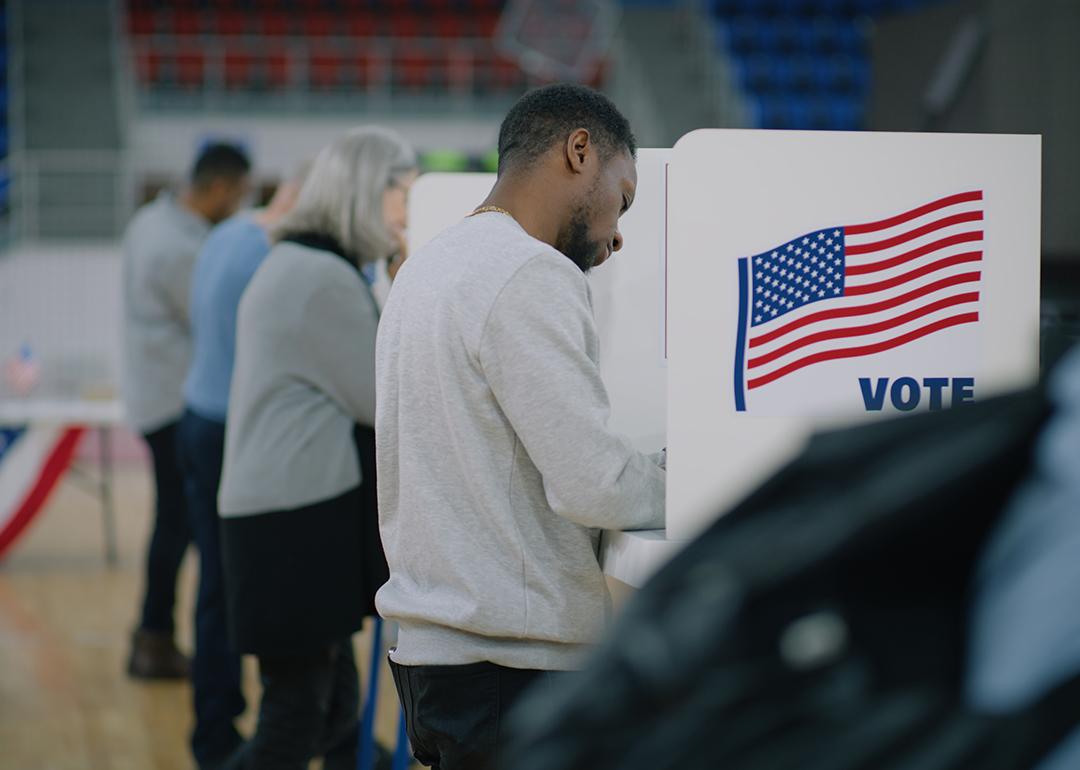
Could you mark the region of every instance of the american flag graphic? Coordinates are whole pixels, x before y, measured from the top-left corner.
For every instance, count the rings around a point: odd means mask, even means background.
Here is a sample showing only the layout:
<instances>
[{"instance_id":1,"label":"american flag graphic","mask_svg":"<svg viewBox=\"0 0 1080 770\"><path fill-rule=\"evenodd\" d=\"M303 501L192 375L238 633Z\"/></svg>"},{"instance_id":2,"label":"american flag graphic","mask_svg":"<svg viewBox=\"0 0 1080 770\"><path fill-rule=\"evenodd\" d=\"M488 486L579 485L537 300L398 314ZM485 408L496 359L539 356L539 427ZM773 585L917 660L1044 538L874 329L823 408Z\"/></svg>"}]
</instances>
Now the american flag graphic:
<instances>
[{"instance_id":1,"label":"american flag graphic","mask_svg":"<svg viewBox=\"0 0 1080 770\"><path fill-rule=\"evenodd\" d=\"M0 426L0 559L11 548L43 509L49 498L71 463L84 431L83 427L71 427L43 424L17 426Z\"/></svg>"},{"instance_id":2,"label":"american flag graphic","mask_svg":"<svg viewBox=\"0 0 1080 770\"><path fill-rule=\"evenodd\" d=\"M27 345L23 345L18 354L6 361L3 367L4 383L9 390L16 395L26 395L36 387L40 378L40 366Z\"/></svg>"},{"instance_id":3,"label":"american flag graphic","mask_svg":"<svg viewBox=\"0 0 1080 770\"><path fill-rule=\"evenodd\" d=\"M879 221L825 228L807 233L767 251L738 260L740 303L735 369L735 398L737 411L746 411L746 394L820 362L875 355L953 327L977 322L983 239L983 192L977 190L951 195Z\"/></svg>"}]
</instances>

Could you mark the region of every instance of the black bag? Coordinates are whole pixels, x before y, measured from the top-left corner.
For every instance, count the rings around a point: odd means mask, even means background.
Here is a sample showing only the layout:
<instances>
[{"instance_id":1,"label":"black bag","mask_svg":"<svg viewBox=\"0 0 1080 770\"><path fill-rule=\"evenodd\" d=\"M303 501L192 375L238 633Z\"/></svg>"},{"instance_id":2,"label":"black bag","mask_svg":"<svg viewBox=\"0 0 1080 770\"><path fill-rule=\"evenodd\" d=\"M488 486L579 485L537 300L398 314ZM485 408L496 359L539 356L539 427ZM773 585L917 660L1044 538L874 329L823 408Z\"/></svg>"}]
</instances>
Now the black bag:
<instances>
[{"instance_id":1,"label":"black bag","mask_svg":"<svg viewBox=\"0 0 1080 770\"><path fill-rule=\"evenodd\" d=\"M514 715L514 770L645 770L719 768L726 770L932 770L1029 768L1080 721L1080 681L1068 683L1022 714L993 718L967 710L962 698L970 584L977 556L1012 492L1028 470L1034 440L1050 409L1042 393L1034 390L952 410L896 419L814 437L801 455L666 565L630 602L588 667L559 691L533 694Z\"/></svg>"}]
</instances>

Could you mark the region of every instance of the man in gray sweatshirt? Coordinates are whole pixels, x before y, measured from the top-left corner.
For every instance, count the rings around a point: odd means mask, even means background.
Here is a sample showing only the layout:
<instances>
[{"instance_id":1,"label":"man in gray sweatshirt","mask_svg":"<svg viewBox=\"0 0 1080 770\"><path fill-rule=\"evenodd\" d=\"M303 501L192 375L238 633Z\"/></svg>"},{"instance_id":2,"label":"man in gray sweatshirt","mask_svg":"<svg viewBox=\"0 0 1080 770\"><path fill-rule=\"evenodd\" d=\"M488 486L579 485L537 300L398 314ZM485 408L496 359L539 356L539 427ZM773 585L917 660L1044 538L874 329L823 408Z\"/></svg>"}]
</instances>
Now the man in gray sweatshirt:
<instances>
[{"instance_id":1,"label":"man in gray sweatshirt","mask_svg":"<svg viewBox=\"0 0 1080 770\"><path fill-rule=\"evenodd\" d=\"M189 185L177 195L165 192L139 210L125 232L123 250L123 330L124 358L122 390L128 421L144 438L151 452L155 485L156 513L147 555L145 593L140 621L134 635L127 671L138 679L186 678L189 664L174 643L174 609L177 574L190 539L184 503L183 481L176 450L176 427L183 410L182 384L191 358L189 289L196 256L211 226L235 212L248 192L250 161L238 148L225 144L210 144L201 151L193 166Z\"/></svg>"},{"instance_id":2,"label":"man in gray sweatshirt","mask_svg":"<svg viewBox=\"0 0 1080 770\"><path fill-rule=\"evenodd\" d=\"M411 256L399 273L381 320L376 355L377 398L376 421L380 526L391 577L376 598L381 615L401 625L392 667L417 759L444 770L483 768L499 761L501 716L526 687L576 667L607 627L612 605L597 556L599 530L663 528L665 475L658 459L641 454L607 427L609 404L599 373L599 349L586 273L622 246L617 220L631 205L636 190L635 141L626 120L603 95L581 86L555 85L529 92L512 109L500 127L498 180L486 201L469 216Z\"/></svg>"}]
</instances>

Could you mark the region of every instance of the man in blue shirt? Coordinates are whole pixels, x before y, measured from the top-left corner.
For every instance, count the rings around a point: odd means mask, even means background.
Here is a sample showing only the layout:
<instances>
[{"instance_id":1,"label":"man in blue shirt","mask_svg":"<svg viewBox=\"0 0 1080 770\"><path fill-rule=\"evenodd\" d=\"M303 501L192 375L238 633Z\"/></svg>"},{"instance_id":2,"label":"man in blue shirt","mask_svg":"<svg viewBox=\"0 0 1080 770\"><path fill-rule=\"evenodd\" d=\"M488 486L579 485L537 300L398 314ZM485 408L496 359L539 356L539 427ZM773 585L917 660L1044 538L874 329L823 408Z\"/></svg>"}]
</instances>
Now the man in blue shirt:
<instances>
[{"instance_id":1,"label":"man in blue shirt","mask_svg":"<svg viewBox=\"0 0 1080 770\"><path fill-rule=\"evenodd\" d=\"M270 231L293 206L307 169L280 185L267 209L239 214L218 225L205 240L195 265L190 296L190 314L193 343L192 362L183 385L185 409L178 428L178 440L190 526L200 554L200 575L195 618L195 644L192 671L196 725L190 742L200 770L229 767L244 743L233 722L246 708L242 693L240 656L231 649L226 622L225 601L216 499L224 451L225 424L234 359L237 310L243 291L271 248Z\"/></svg>"}]
</instances>

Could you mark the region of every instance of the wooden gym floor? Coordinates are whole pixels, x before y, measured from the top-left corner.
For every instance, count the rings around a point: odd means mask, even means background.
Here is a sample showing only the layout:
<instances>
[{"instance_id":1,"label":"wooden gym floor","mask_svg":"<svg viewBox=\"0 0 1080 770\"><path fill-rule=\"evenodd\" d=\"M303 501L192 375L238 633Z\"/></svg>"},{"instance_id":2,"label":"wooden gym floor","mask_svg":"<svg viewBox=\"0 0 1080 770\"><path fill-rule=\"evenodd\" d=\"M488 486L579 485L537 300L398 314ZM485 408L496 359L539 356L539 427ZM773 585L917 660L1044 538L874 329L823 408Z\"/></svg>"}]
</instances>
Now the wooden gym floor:
<instances>
[{"instance_id":1,"label":"wooden gym floor","mask_svg":"<svg viewBox=\"0 0 1080 770\"><path fill-rule=\"evenodd\" d=\"M68 480L61 483L33 526L0 563L0 770L190 770L195 767L186 738L191 726L190 689L187 683L147 683L130 680L124 672L130 633L136 618L142 590L141 566L151 518L152 493L145 460L131 460L117 466L115 481L119 563L114 569L105 567L101 515L97 499ZM197 569L194 552L190 550L181 575L177 613L180 646L191 651L191 618ZM377 736L390 747L396 735L397 701L385 664L381 675ZM250 734L259 697L254 661L245 659L245 685L249 708L239 724L242 732ZM358 659L366 686L370 644L368 631L356 637Z\"/></svg>"}]
</instances>

